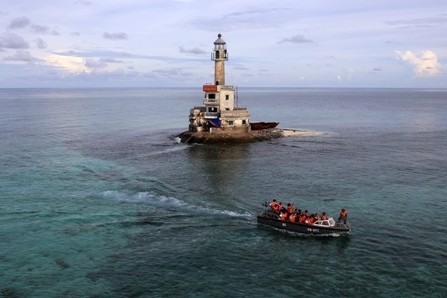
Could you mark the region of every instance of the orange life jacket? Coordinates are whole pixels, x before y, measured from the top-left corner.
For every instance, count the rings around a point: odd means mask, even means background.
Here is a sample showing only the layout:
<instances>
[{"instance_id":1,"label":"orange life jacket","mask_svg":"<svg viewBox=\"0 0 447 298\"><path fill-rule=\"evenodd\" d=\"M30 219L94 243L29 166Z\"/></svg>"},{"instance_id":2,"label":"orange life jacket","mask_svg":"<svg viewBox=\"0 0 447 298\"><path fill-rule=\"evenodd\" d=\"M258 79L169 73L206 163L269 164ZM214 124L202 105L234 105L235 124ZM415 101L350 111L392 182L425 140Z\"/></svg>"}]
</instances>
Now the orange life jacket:
<instances>
[{"instance_id":1,"label":"orange life jacket","mask_svg":"<svg viewBox=\"0 0 447 298\"><path fill-rule=\"evenodd\" d=\"M347 217L347 211L341 211L340 216L342 219L346 219Z\"/></svg>"}]
</instances>

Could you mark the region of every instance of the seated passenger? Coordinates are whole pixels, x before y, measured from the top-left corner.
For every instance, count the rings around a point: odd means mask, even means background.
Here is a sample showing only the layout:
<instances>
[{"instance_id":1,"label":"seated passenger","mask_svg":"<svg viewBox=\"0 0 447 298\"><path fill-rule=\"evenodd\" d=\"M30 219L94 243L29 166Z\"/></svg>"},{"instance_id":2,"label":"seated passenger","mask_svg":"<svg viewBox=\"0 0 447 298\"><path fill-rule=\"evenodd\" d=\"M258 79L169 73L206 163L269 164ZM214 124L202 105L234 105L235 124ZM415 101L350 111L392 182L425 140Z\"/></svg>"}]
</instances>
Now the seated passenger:
<instances>
[{"instance_id":1,"label":"seated passenger","mask_svg":"<svg viewBox=\"0 0 447 298\"><path fill-rule=\"evenodd\" d=\"M289 220L292 222L296 222L296 213L293 213L289 216Z\"/></svg>"},{"instance_id":2,"label":"seated passenger","mask_svg":"<svg viewBox=\"0 0 447 298\"><path fill-rule=\"evenodd\" d=\"M287 212L281 211L280 215L280 219L283 220L287 220L288 219L288 215Z\"/></svg>"},{"instance_id":3,"label":"seated passenger","mask_svg":"<svg viewBox=\"0 0 447 298\"><path fill-rule=\"evenodd\" d=\"M293 213L294 209L294 206L290 203L288 203L287 206L287 212L289 215Z\"/></svg>"},{"instance_id":4,"label":"seated passenger","mask_svg":"<svg viewBox=\"0 0 447 298\"><path fill-rule=\"evenodd\" d=\"M309 224L313 224L315 220L315 215L313 214L311 214L306 220L305 222Z\"/></svg>"},{"instance_id":5,"label":"seated passenger","mask_svg":"<svg viewBox=\"0 0 447 298\"><path fill-rule=\"evenodd\" d=\"M276 200L277 199L273 199L271 203L270 202L270 207L273 211L277 213L279 210L279 205Z\"/></svg>"},{"instance_id":6,"label":"seated passenger","mask_svg":"<svg viewBox=\"0 0 447 298\"><path fill-rule=\"evenodd\" d=\"M282 210L285 209L282 203L283 202L279 202L278 208L280 212L284 211Z\"/></svg>"},{"instance_id":7,"label":"seated passenger","mask_svg":"<svg viewBox=\"0 0 447 298\"><path fill-rule=\"evenodd\" d=\"M305 214L301 214L298 219L298 222L301 223L305 223L305 219L306 219L304 215Z\"/></svg>"},{"instance_id":8,"label":"seated passenger","mask_svg":"<svg viewBox=\"0 0 447 298\"><path fill-rule=\"evenodd\" d=\"M328 220L328 216L327 216L326 212L323 212L321 218L321 220Z\"/></svg>"}]
</instances>

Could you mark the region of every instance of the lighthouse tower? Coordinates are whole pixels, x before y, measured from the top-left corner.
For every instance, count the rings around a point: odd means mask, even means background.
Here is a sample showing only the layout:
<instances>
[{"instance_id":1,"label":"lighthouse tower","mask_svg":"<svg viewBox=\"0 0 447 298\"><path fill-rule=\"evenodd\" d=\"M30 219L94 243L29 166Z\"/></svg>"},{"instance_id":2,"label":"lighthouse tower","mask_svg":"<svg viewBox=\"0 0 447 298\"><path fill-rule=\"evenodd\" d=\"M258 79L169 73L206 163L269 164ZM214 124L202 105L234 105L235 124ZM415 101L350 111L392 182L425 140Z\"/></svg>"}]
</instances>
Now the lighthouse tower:
<instances>
[{"instance_id":1,"label":"lighthouse tower","mask_svg":"<svg viewBox=\"0 0 447 298\"><path fill-rule=\"evenodd\" d=\"M189 131L194 132L204 131L213 134L225 133L226 134L245 132L250 131L250 115L246 108L237 107L235 100L235 90L233 86L225 85L225 62L228 61L228 53L226 43L222 38L222 34L218 34L218 38L214 43L214 48L211 54L211 59L215 64L214 83L203 85L204 97L204 107L195 107L190 111L189 120Z\"/></svg>"},{"instance_id":2,"label":"lighthouse tower","mask_svg":"<svg viewBox=\"0 0 447 298\"><path fill-rule=\"evenodd\" d=\"M215 85L225 85L225 63L228 59L228 53L226 47L226 42L221 38L222 34L218 34L218 38L214 43L214 52L212 52L211 56L211 60L215 61Z\"/></svg>"}]
</instances>

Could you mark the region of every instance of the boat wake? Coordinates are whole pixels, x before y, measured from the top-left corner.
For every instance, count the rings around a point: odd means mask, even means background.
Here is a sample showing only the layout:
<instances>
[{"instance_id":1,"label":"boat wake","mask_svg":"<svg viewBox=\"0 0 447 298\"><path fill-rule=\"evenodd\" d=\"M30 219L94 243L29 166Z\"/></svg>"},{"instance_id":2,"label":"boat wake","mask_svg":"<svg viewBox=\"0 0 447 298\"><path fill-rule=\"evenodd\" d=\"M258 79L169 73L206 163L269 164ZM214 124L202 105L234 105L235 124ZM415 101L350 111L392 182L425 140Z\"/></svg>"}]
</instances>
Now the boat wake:
<instances>
[{"instance_id":1,"label":"boat wake","mask_svg":"<svg viewBox=\"0 0 447 298\"><path fill-rule=\"evenodd\" d=\"M303 130L290 128L285 128L281 129L283 136L288 137L294 137L298 136L299 137L310 137L327 136L331 134L330 132L320 131Z\"/></svg>"},{"instance_id":2,"label":"boat wake","mask_svg":"<svg viewBox=\"0 0 447 298\"><path fill-rule=\"evenodd\" d=\"M146 154L149 156L154 156L163 154L168 153L186 150L186 149L190 148L186 145L181 143L177 143L177 141L173 140L174 143L164 144L157 144L152 146L154 147L163 148L160 150L155 150Z\"/></svg>"},{"instance_id":3,"label":"boat wake","mask_svg":"<svg viewBox=\"0 0 447 298\"><path fill-rule=\"evenodd\" d=\"M251 219L255 216L247 211L242 212L220 209L217 207L202 206L190 203L174 197L159 195L149 192L141 192L130 194L124 192L108 190L101 194L103 198L121 202L136 203L140 203L147 204L151 207L163 210L177 212L185 212L193 214L206 215L216 215Z\"/></svg>"}]
</instances>

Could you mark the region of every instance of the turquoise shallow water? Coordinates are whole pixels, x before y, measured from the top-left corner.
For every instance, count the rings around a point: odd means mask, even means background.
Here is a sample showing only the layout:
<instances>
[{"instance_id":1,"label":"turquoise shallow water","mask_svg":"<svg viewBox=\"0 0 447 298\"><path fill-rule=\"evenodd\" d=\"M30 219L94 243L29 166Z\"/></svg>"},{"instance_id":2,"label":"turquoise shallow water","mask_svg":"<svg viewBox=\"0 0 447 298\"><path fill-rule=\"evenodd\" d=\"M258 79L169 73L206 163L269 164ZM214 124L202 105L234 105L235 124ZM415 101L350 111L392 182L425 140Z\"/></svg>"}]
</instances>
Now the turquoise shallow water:
<instances>
[{"instance_id":1,"label":"turquoise shallow water","mask_svg":"<svg viewBox=\"0 0 447 298\"><path fill-rule=\"evenodd\" d=\"M283 297L309 295L316 297L447 297L447 232L445 216L447 209L447 90L333 89L239 89L239 103L249 108L253 120L279 121L281 127L311 130L325 133L312 137L293 137L260 143L225 146L176 144L173 137L186 129L189 108L202 103L202 93L195 89L2 89L0 96L0 294L6 297L127 297L214 296ZM308 237L276 231L256 225L256 215L271 198L293 202L299 207L336 216L341 207L347 208L354 231L349 237Z\"/></svg>"}]
</instances>

